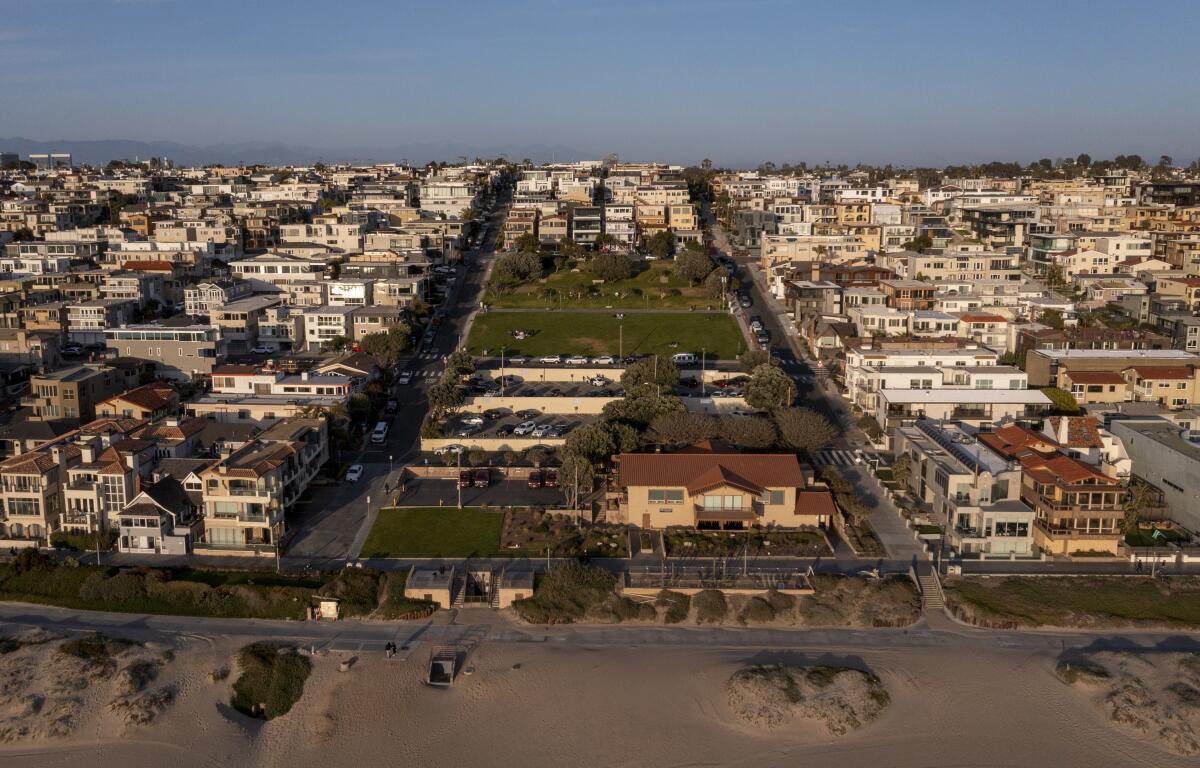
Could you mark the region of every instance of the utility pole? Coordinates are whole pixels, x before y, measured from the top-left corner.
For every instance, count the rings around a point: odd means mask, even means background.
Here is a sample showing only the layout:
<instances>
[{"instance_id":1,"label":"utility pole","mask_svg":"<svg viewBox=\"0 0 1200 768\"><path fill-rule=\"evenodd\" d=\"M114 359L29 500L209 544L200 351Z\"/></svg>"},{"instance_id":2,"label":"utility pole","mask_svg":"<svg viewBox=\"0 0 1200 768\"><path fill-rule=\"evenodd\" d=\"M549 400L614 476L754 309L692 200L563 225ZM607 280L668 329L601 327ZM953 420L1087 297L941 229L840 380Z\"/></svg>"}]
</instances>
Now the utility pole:
<instances>
[{"instance_id":1,"label":"utility pole","mask_svg":"<svg viewBox=\"0 0 1200 768\"><path fill-rule=\"evenodd\" d=\"M505 356L506 346L502 344L501 351L501 391L502 397L505 393L505 385L506 381L505 370Z\"/></svg>"},{"instance_id":2,"label":"utility pole","mask_svg":"<svg viewBox=\"0 0 1200 768\"><path fill-rule=\"evenodd\" d=\"M623 323L619 323L619 346L618 363L624 360L623 351Z\"/></svg>"},{"instance_id":3,"label":"utility pole","mask_svg":"<svg viewBox=\"0 0 1200 768\"><path fill-rule=\"evenodd\" d=\"M457 496L457 507L460 511L462 508L462 492L461 469L461 449L456 450L456 465L460 476L456 478Z\"/></svg>"},{"instance_id":4,"label":"utility pole","mask_svg":"<svg viewBox=\"0 0 1200 768\"><path fill-rule=\"evenodd\" d=\"M706 394L705 380L706 362L706 348L702 346L702 372L700 381L701 383L701 393L702 399Z\"/></svg>"}]
</instances>

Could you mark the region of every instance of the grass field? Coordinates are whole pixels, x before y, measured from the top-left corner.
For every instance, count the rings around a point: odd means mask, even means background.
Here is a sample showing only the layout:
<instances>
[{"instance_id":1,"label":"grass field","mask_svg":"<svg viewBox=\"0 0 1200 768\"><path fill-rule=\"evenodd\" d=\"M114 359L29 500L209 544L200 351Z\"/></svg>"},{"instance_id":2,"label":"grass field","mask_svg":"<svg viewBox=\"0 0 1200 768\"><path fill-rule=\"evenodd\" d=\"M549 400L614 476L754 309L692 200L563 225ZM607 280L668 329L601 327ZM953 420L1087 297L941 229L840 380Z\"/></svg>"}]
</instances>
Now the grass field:
<instances>
[{"instance_id":1,"label":"grass field","mask_svg":"<svg viewBox=\"0 0 1200 768\"><path fill-rule=\"evenodd\" d=\"M500 548L500 535L503 522L503 513L476 510L433 507L429 508L401 508L381 510L362 550L362 557L499 557L510 556L515 553Z\"/></svg>"},{"instance_id":2,"label":"grass field","mask_svg":"<svg viewBox=\"0 0 1200 768\"><path fill-rule=\"evenodd\" d=\"M576 272L566 269L550 274L546 278L523 285L501 295L490 292L484 301L490 306L500 308L613 308L634 309L673 308L720 309L723 305L721 300L709 297L704 286L691 286L685 281L673 275L671 262L657 262L649 264L637 263L634 268L638 270L630 279L595 284L596 278L587 264L581 265Z\"/></svg>"},{"instance_id":3,"label":"grass field","mask_svg":"<svg viewBox=\"0 0 1200 768\"><path fill-rule=\"evenodd\" d=\"M1005 577L984 579L956 579L946 581L946 593L951 605L962 604L969 612L986 621L1009 621L1025 626L1103 627L1136 623L1193 627L1200 626L1200 577L1176 577L1160 582L1144 577Z\"/></svg>"},{"instance_id":4,"label":"grass field","mask_svg":"<svg viewBox=\"0 0 1200 768\"><path fill-rule=\"evenodd\" d=\"M617 320L612 312L564 312L531 311L527 312L487 312L476 315L467 343L469 351L474 354L499 355L501 346L506 346L506 355L583 354L587 355L610 354L670 355L681 352L700 354L705 347L709 359L733 359L746 348L746 343L733 317L725 313L626 313L623 320ZM512 334L517 330L532 332L528 338L518 341ZM619 344L619 327L623 327L623 345Z\"/></svg>"}]
</instances>

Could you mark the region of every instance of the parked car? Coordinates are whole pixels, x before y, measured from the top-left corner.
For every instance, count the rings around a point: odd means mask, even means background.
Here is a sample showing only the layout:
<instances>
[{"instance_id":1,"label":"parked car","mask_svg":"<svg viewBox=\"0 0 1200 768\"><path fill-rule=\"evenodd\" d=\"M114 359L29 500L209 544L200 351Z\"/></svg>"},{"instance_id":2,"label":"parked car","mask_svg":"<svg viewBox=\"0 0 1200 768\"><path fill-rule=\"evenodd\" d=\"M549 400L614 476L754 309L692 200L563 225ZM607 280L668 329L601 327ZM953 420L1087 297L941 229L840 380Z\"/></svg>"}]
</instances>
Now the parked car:
<instances>
[{"instance_id":1,"label":"parked car","mask_svg":"<svg viewBox=\"0 0 1200 768\"><path fill-rule=\"evenodd\" d=\"M75 344L65 345L61 350L63 354L72 355L78 355L83 354L84 350L82 346Z\"/></svg>"},{"instance_id":2,"label":"parked car","mask_svg":"<svg viewBox=\"0 0 1200 768\"><path fill-rule=\"evenodd\" d=\"M442 455L448 453L461 453L467 451L464 446L456 444L440 447L434 450L435 455Z\"/></svg>"},{"instance_id":3,"label":"parked car","mask_svg":"<svg viewBox=\"0 0 1200 768\"><path fill-rule=\"evenodd\" d=\"M506 437L512 435L514 431L513 427L509 425L499 427L496 431L496 437Z\"/></svg>"},{"instance_id":4,"label":"parked car","mask_svg":"<svg viewBox=\"0 0 1200 768\"><path fill-rule=\"evenodd\" d=\"M550 430L550 425L537 425L530 434L533 438L545 438Z\"/></svg>"},{"instance_id":5,"label":"parked car","mask_svg":"<svg viewBox=\"0 0 1200 768\"><path fill-rule=\"evenodd\" d=\"M614 365L616 361L611 355L603 355L593 359L592 363L596 365Z\"/></svg>"},{"instance_id":6,"label":"parked car","mask_svg":"<svg viewBox=\"0 0 1200 768\"><path fill-rule=\"evenodd\" d=\"M472 487L472 471L468 469L465 470L460 470L458 482L460 488Z\"/></svg>"},{"instance_id":7,"label":"parked car","mask_svg":"<svg viewBox=\"0 0 1200 768\"><path fill-rule=\"evenodd\" d=\"M765 345L769 344L771 337L768 331L759 331L755 337L757 341L760 345Z\"/></svg>"},{"instance_id":8,"label":"parked car","mask_svg":"<svg viewBox=\"0 0 1200 768\"><path fill-rule=\"evenodd\" d=\"M485 419L494 420L501 418L507 414L507 411L500 409L489 409L482 414Z\"/></svg>"},{"instance_id":9,"label":"parked car","mask_svg":"<svg viewBox=\"0 0 1200 768\"><path fill-rule=\"evenodd\" d=\"M558 487L558 472L554 469L549 469L545 471L543 483L545 487L553 488Z\"/></svg>"},{"instance_id":10,"label":"parked car","mask_svg":"<svg viewBox=\"0 0 1200 768\"><path fill-rule=\"evenodd\" d=\"M400 373L395 382L399 385L407 385L411 382L412 378L412 374L407 371Z\"/></svg>"},{"instance_id":11,"label":"parked car","mask_svg":"<svg viewBox=\"0 0 1200 768\"><path fill-rule=\"evenodd\" d=\"M752 306L752 301L751 297L747 294L741 294L739 297L739 304L744 308L748 308Z\"/></svg>"},{"instance_id":12,"label":"parked car","mask_svg":"<svg viewBox=\"0 0 1200 768\"><path fill-rule=\"evenodd\" d=\"M559 364L561 360L560 356L554 355L546 355L539 358L538 361L543 364Z\"/></svg>"},{"instance_id":13,"label":"parked car","mask_svg":"<svg viewBox=\"0 0 1200 768\"><path fill-rule=\"evenodd\" d=\"M588 382L593 386L598 387L602 387L610 381L606 377L599 375L589 378Z\"/></svg>"},{"instance_id":14,"label":"parked car","mask_svg":"<svg viewBox=\"0 0 1200 768\"><path fill-rule=\"evenodd\" d=\"M763 330L763 325L760 319L755 318L750 321L749 326L751 330L757 332Z\"/></svg>"},{"instance_id":15,"label":"parked car","mask_svg":"<svg viewBox=\"0 0 1200 768\"><path fill-rule=\"evenodd\" d=\"M542 470L536 469L530 471L527 480L527 488L541 488L543 484Z\"/></svg>"},{"instance_id":16,"label":"parked car","mask_svg":"<svg viewBox=\"0 0 1200 768\"><path fill-rule=\"evenodd\" d=\"M566 364L571 365L588 365L590 362L589 357L578 355L567 358Z\"/></svg>"},{"instance_id":17,"label":"parked car","mask_svg":"<svg viewBox=\"0 0 1200 768\"><path fill-rule=\"evenodd\" d=\"M517 416L524 420L528 420L536 418L542 415L541 414L540 410L530 409L518 412Z\"/></svg>"},{"instance_id":18,"label":"parked car","mask_svg":"<svg viewBox=\"0 0 1200 768\"><path fill-rule=\"evenodd\" d=\"M356 482L361 478L364 471L363 465L359 464L353 464L348 469L345 476L345 480L348 482Z\"/></svg>"},{"instance_id":19,"label":"parked car","mask_svg":"<svg viewBox=\"0 0 1200 768\"><path fill-rule=\"evenodd\" d=\"M270 354L274 351L272 348L264 346L258 346L251 348L250 352L254 354Z\"/></svg>"},{"instance_id":20,"label":"parked car","mask_svg":"<svg viewBox=\"0 0 1200 768\"><path fill-rule=\"evenodd\" d=\"M482 426L485 421L484 417L481 415L469 415L462 419L463 424L478 426Z\"/></svg>"},{"instance_id":21,"label":"parked car","mask_svg":"<svg viewBox=\"0 0 1200 768\"><path fill-rule=\"evenodd\" d=\"M490 483L490 470L486 468L479 468L474 471L473 479L475 487L484 488L488 487Z\"/></svg>"},{"instance_id":22,"label":"parked car","mask_svg":"<svg viewBox=\"0 0 1200 768\"><path fill-rule=\"evenodd\" d=\"M481 430L480 426L468 424L464 424L457 430L456 435L458 437L467 437Z\"/></svg>"},{"instance_id":23,"label":"parked car","mask_svg":"<svg viewBox=\"0 0 1200 768\"><path fill-rule=\"evenodd\" d=\"M513 434L516 436L523 436L531 433L538 427L533 421L524 421L513 428Z\"/></svg>"},{"instance_id":24,"label":"parked car","mask_svg":"<svg viewBox=\"0 0 1200 768\"><path fill-rule=\"evenodd\" d=\"M524 365L527 361L526 357L517 356L507 358L508 364L513 365Z\"/></svg>"}]
</instances>

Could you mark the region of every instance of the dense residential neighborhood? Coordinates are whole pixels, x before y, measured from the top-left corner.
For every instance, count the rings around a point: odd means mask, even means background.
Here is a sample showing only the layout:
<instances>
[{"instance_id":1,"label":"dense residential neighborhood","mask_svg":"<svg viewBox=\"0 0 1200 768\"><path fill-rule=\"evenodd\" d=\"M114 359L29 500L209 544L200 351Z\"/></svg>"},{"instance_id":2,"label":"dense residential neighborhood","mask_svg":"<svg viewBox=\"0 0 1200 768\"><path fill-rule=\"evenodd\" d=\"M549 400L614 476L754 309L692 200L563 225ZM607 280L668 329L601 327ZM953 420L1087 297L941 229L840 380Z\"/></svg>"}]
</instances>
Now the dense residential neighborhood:
<instances>
[{"instance_id":1,"label":"dense residential neighborhood","mask_svg":"<svg viewBox=\"0 0 1200 768\"><path fill-rule=\"evenodd\" d=\"M761 167L751 172L606 160L539 165L501 159L454 163L176 168L168 158L85 166L62 153L27 160L9 154L0 177L4 318L0 363L7 405L0 428L0 530L6 547L77 547L137 556L263 556L355 560L384 507L525 508L569 513L575 524L632 531L618 551L670 552L680 532L771 530L857 557L886 551L879 534L896 525L924 531L918 546L949 562L1110 556L1135 559L1160 527L1185 544L1198 523L1188 502L1200 392L1200 209L1196 174L1162 162L1062 160L1058 165L911 173L872 168Z\"/></svg>"}]
</instances>

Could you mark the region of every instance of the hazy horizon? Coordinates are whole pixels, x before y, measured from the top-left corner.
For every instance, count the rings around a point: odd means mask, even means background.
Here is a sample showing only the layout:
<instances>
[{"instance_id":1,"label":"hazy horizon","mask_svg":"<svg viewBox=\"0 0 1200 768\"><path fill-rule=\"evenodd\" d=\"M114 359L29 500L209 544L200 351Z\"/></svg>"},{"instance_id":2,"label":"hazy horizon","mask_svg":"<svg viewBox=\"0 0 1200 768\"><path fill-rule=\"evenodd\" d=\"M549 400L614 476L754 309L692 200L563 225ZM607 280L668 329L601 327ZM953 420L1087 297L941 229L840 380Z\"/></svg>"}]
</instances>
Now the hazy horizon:
<instances>
[{"instance_id":1,"label":"hazy horizon","mask_svg":"<svg viewBox=\"0 0 1200 768\"><path fill-rule=\"evenodd\" d=\"M468 2L432 7L365 0L348 4L157 0L48 0L35 4L0 0L0 85L24 99L0 119L0 135L54 142L125 140L200 146L265 143L350 153L438 145L456 148L548 147L594 159L615 151L624 159L753 167L763 162L934 165L1072 157L1084 151L1096 159L1136 153L1153 163L1163 153L1185 163L1196 157L1200 104L1195 98L1188 38L1200 19L1200 7L1170 0L1148 11L1113 2L1038 4L1025 1L987 8L936 1L913 7L871 2L834 7L761 0L709 0L557 4L543 0L520 0L502 5ZM1105 43L1118 35L1125 42L1118 52Z\"/></svg>"}]
</instances>

